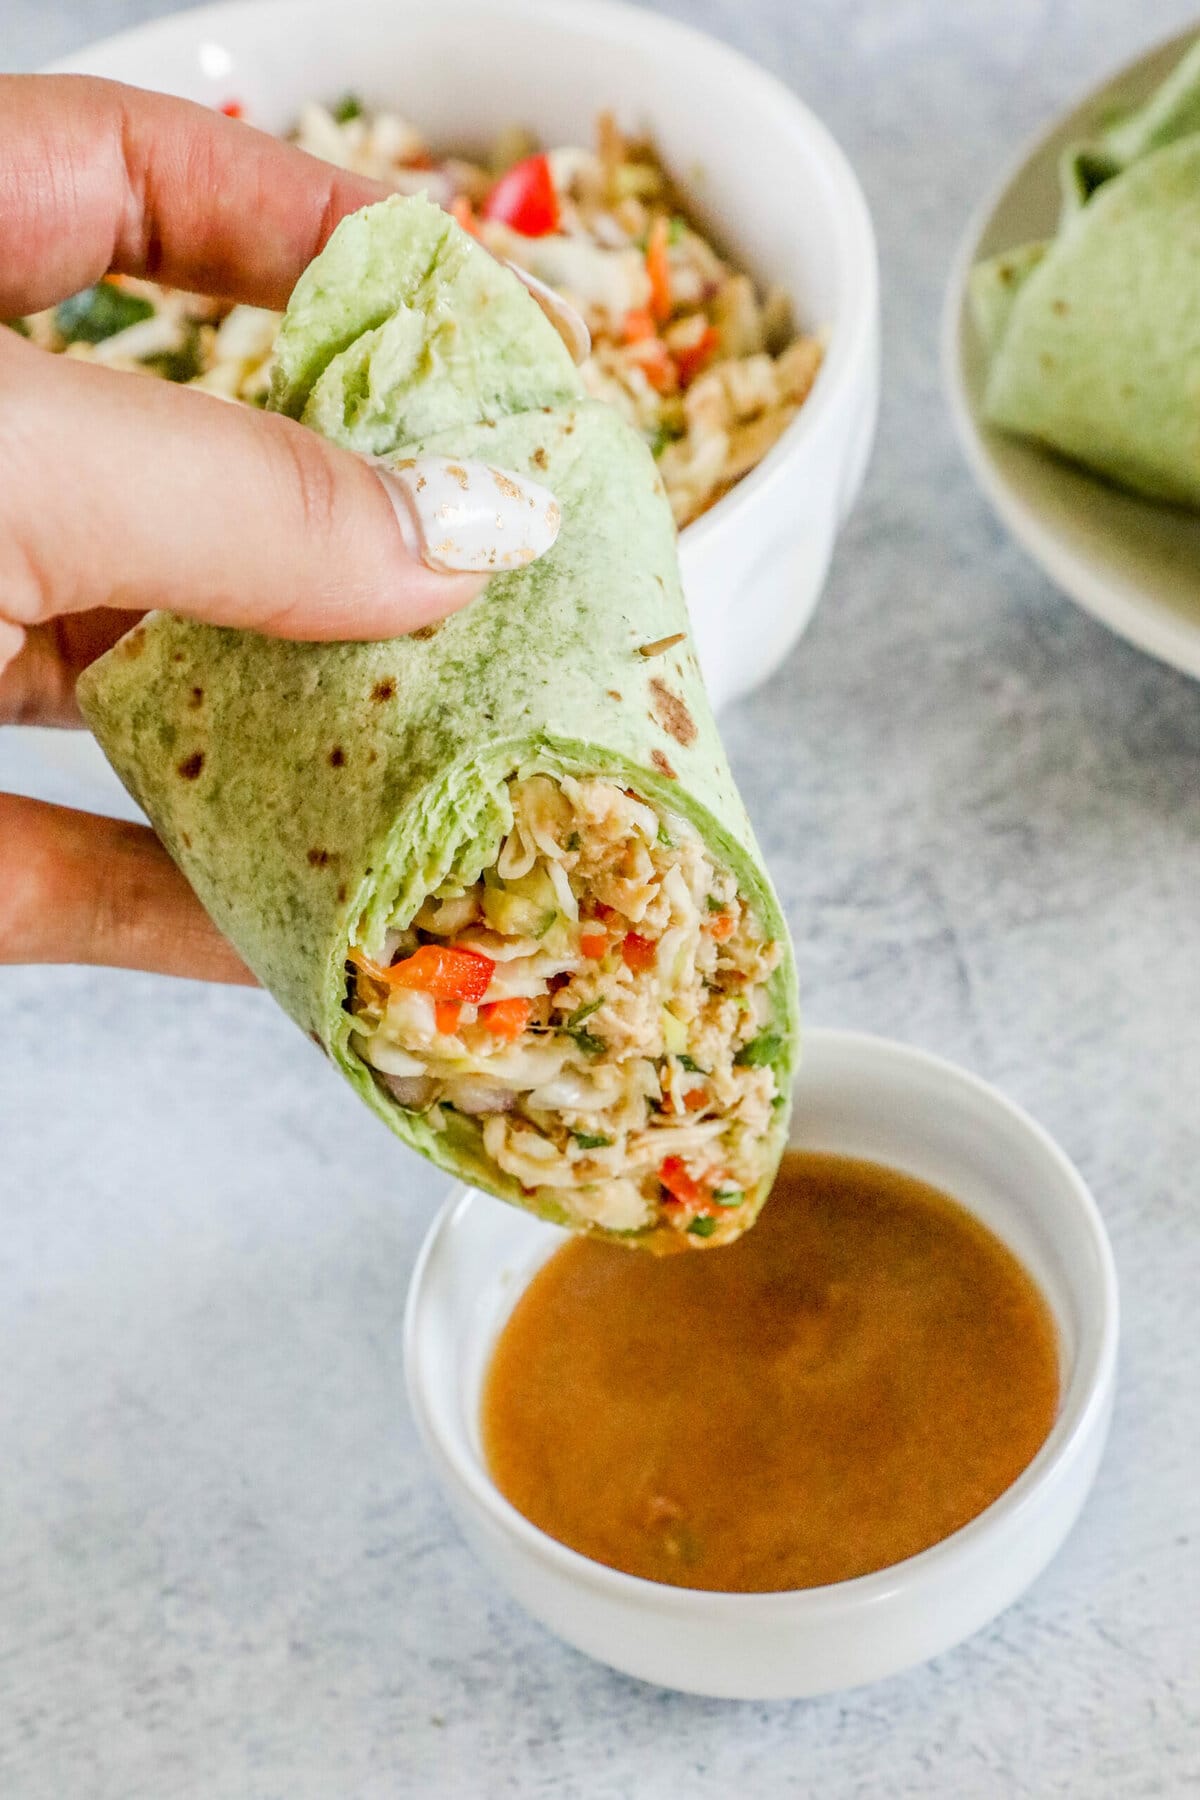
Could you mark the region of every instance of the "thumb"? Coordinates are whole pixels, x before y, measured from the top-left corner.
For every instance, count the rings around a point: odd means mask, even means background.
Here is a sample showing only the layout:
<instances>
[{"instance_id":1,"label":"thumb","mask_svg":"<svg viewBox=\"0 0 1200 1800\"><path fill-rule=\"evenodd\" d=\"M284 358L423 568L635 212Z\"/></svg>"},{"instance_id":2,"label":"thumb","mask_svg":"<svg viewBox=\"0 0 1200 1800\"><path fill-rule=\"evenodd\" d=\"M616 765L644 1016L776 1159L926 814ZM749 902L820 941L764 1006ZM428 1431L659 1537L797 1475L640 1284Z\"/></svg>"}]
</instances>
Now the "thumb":
<instances>
[{"instance_id":1,"label":"thumb","mask_svg":"<svg viewBox=\"0 0 1200 1800\"><path fill-rule=\"evenodd\" d=\"M421 459L387 474L290 421L154 380L48 355L4 331L0 348L0 612L17 630L90 607L164 608L219 624L316 641L400 636L470 602L492 571L518 566L549 549L558 529L558 509L543 487L480 464ZM0 660L12 652L11 631L0 645Z\"/></svg>"}]
</instances>

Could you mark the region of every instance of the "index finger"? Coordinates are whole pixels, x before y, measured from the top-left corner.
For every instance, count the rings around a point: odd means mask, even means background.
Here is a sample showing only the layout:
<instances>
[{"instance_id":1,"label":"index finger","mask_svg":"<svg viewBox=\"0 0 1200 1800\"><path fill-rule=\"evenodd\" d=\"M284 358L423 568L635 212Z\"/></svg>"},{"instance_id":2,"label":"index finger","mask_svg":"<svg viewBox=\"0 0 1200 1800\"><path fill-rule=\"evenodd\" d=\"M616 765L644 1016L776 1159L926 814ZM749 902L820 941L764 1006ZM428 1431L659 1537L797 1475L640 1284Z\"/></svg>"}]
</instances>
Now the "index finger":
<instances>
[{"instance_id":1,"label":"index finger","mask_svg":"<svg viewBox=\"0 0 1200 1800\"><path fill-rule=\"evenodd\" d=\"M113 272L144 276L174 286L281 311L298 276L345 214L385 196L385 187L331 166L269 135L190 102L88 76L0 76L0 319L39 310Z\"/></svg>"}]
</instances>

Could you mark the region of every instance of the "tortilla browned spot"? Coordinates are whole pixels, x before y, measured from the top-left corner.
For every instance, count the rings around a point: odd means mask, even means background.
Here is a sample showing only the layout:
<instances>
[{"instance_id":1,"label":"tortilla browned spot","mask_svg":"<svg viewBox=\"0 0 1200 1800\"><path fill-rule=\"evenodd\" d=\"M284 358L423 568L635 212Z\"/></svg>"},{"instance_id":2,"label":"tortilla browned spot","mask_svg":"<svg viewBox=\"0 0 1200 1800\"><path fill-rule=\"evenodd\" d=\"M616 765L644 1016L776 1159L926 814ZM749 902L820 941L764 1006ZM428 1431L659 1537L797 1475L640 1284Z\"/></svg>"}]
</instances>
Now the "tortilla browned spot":
<instances>
[{"instance_id":1,"label":"tortilla browned spot","mask_svg":"<svg viewBox=\"0 0 1200 1800\"><path fill-rule=\"evenodd\" d=\"M339 903L344 903L348 896L348 888L346 883L340 883L337 888L336 893L336 898Z\"/></svg>"},{"instance_id":2,"label":"tortilla browned spot","mask_svg":"<svg viewBox=\"0 0 1200 1800\"><path fill-rule=\"evenodd\" d=\"M307 859L310 866L317 868L325 867L331 861L331 855L328 850L319 848L310 848L307 853Z\"/></svg>"},{"instance_id":3,"label":"tortilla browned spot","mask_svg":"<svg viewBox=\"0 0 1200 1800\"><path fill-rule=\"evenodd\" d=\"M186 780L195 780L201 773L204 763L204 754L200 751L196 751L177 765L177 773Z\"/></svg>"},{"instance_id":4,"label":"tortilla browned spot","mask_svg":"<svg viewBox=\"0 0 1200 1800\"><path fill-rule=\"evenodd\" d=\"M374 702L384 702L394 697L395 691L395 682L390 679L384 679L376 684L371 697Z\"/></svg>"},{"instance_id":5,"label":"tortilla browned spot","mask_svg":"<svg viewBox=\"0 0 1200 1800\"><path fill-rule=\"evenodd\" d=\"M204 691L202 687L196 686L192 687L188 702L189 708L193 709L197 709L202 705L204 697Z\"/></svg>"},{"instance_id":6,"label":"tortilla browned spot","mask_svg":"<svg viewBox=\"0 0 1200 1800\"><path fill-rule=\"evenodd\" d=\"M657 723L682 746L686 747L695 741L698 734L696 725L684 700L670 689L660 678L656 677L649 683L654 702L652 715Z\"/></svg>"},{"instance_id":7,"label":"tortilla browned spot","mask_svg":"<svg viewBox=\"0 0 1200 1800\"><path fill-rule=\"evenodd\" d=\"M547 453L544 447L540 446L533 451L532 460L536 467L543 470L547 469L548 463Z\"/></svg>"},{"instance_id":8,"label":"tortilla browned spot","mask_svg":"<svg viewBox=\"0 0 1200 1800\"><path fill-rule=\"evenodd\" d=\"M417 628L409 634L415 641L427 641L433 638L440 628L442 621L436 621Z\"/></svg>"},{"instance_id":9,"label":"tortilla browned spot","mask_svg":"<svg viewBox=\"0 0 1200 1800\"><path fill-rule=\"evenodd\" d=\"M656 749L651 752L651 762L658 771L671 779L677 779L677 774L669 761L661 751Z\"/></svg>"},{"instance_id":10,"label":"tortilla browned spot","mask_svg":"<svg viewBox=\"0 0 1200 1800\"><path fill-rule=\"evenodd\" d=\"M139 625L120 640L116 648L121 656L130 659L136 658L142 654L145 648L145 628ZM182 660L180 653L176 653L176 660Z\"/></svg>"},{"instance_id":11,"label":"tortilla browned spot","mask_svg":"<svg viewBox=\"0 0 1200 1800\"><path fill-rule=\"evenodd\" d=\"M344 767L346 760L346 755L344 749L340 746L336 746L331 749L329 756L329 762L332 767L337 768Z\"/></svg>"}]
</instances>

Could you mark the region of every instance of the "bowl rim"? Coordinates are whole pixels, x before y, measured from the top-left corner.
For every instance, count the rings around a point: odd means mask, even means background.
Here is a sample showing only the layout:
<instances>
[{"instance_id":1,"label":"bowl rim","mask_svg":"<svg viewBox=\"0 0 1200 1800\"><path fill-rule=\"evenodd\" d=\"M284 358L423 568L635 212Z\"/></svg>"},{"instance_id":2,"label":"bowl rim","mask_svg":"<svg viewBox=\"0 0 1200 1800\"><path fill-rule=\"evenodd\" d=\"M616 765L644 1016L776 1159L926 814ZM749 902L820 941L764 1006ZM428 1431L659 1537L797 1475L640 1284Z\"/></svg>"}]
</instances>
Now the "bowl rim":
<instances>
[{"instance_id":1,"label":"bowl rim","mask_svg":"<svg viewBox=\"0 0 1200 1800\"><path fill-rule=\"evenodd\" d=\"M1106 92L1147 64L1177 49L1180 53L1200 38L1200 25L1196 23L1157 40L1109 71L1028 136L971 213L954 252L942 304L939 337L940 374L953 430L961 453L978 486L1012 536L1066 595L1126 642L1182 672L1200 678L1200 616L1194 624L1149 609L1151 602L1120 592L1095 564L1063 542L1001 470L989 449L989 431L974 407L964 363L964 347L970 330L968 282L981 241L1002 201L1036 159L1041 157L1073 116L1103 99ZM1082 473L1103 491L1101 478Z\"/></svg>"},{"instance_id":2,"label":"bowl rim","mask_svg":"<svg viewBox=\"0 0 1200 1800\"><path fill-rule=\"evenodd\" d=\"M878 252L868 203L849 159L823 121L783 81L741 51L693 25L620 0L504 0L494 16L519 14L573 30L636 40L649 49L661 44L666 62L671 47L690 46L695 53L723 61L753 97L753 104L794 138L803 138L837 190L834 207L836 253L847 274L836 320L815 328L826 336L829 347L811 391L783 433L758 464L680 533L680 548L700 555L732 524L739 505L753 502L779 483L790 461L821 433L827 415L862 376L863 364L871 358L879 307ZM97 52L111 57L184 32L198 38L220 32L222 22L238 15L305 9L345 35L346 11L384 12L378 0L346 0L335 14L317 0L208 0L207 4L175 11L94 40L45 66L46 72L86 74ZM422 22L441 23L458 11L482 11L481 0L442 0L435 19L418 0L394 0L385 10L392 19L404 8L421 12Z\"/></svg>"},{"instance_id":3,"label":"bowl rim","mask_svg":"<svg viewBox=\"0 0 1200 1800\"><path fill-rule=\"evenodd\" d=\"M442 1427L439 1409L429 1404L422 1373L422 1319L429 1271L460 1211L486 1197L461 1184L451 1191L425 1236L410 1278L403 1325L404 1366L409 1403L427 1450L478 1514L550 1573L613 1604L689 1617L769 1624L783 1616L798 1626L832 1617L861 1616L901 1601L983 1559L997 1535L1018 1533L1046 1501L1048 1493L1062 1487L1102 1424L1113 1393L1119 1333L1119 1299L1115 1260L1099 1208L1081 1174L1046 1130L1021 1106L979 1076L939 1056L900 1041L857 1030L809 1028L807 1045L914 1068L987 1104L1030 1139L1057 1180L1057 1192L1080 1237L1087 1240L1098 1275L1094 1309L1101 1325L1089 1356L1079 1355L1050 1433L1027 1467L983 1512L938 1543L883 1570L819 1587L748 1593L678 1587L632 1575L588 1558L540 1530L506 1499L492 1481L481 1458L463 1454Z\"/></svg>"}]
</instances>

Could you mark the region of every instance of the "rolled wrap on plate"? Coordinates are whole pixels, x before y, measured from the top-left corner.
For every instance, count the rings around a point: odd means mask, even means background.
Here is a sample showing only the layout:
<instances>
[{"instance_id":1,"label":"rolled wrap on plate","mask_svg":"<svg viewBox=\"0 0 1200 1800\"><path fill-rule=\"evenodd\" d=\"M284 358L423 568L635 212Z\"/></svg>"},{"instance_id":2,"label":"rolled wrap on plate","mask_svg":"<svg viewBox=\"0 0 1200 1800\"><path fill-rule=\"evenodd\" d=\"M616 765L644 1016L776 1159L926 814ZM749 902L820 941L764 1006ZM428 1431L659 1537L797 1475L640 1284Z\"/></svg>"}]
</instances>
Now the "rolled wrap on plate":
<instances>
[{"instance_id":1,"label":"rolled wrap on plate","mask_svg":"<svg viewBox=\"0 0 1200 1800\"><path fill-rule=\"evenodd\" d=\"M1197 44L1143 106L1067 152L1062 161L1063 210L1058 236L994 256L972 270L970 291L975 322L990 359L983 412L992 425L1032 438L1142 496L1200 508L1200 437L1196 399L1200 384L1200 49Z\"/></svg>"},{"instance_id":2,"label":"rolled wrap on plate","mask_svg":"<svg viewBox=\"0 0 1200 1800\"><path fill-rule=\"evenodd\" d=\"M671 514L651 454L611 408L588 399L558 335L516 278L424 199L394 199L346 219L297 286L279 335L273 404L345 445L394 463L428 455L480 460L545 484L562 508L558 541L539 562L493 577L480 600L437 626L385 643L299 644L153 614L89 670L79 687L82 707L106 754L217 922L257 976L395 1133L451 1173L557 1222L658 1248L720 1244L749 1225L769 1190L784 1143L797 1037L795 978L785 925L721 748L688 634Z\"/></svg>"}]
</instances>

